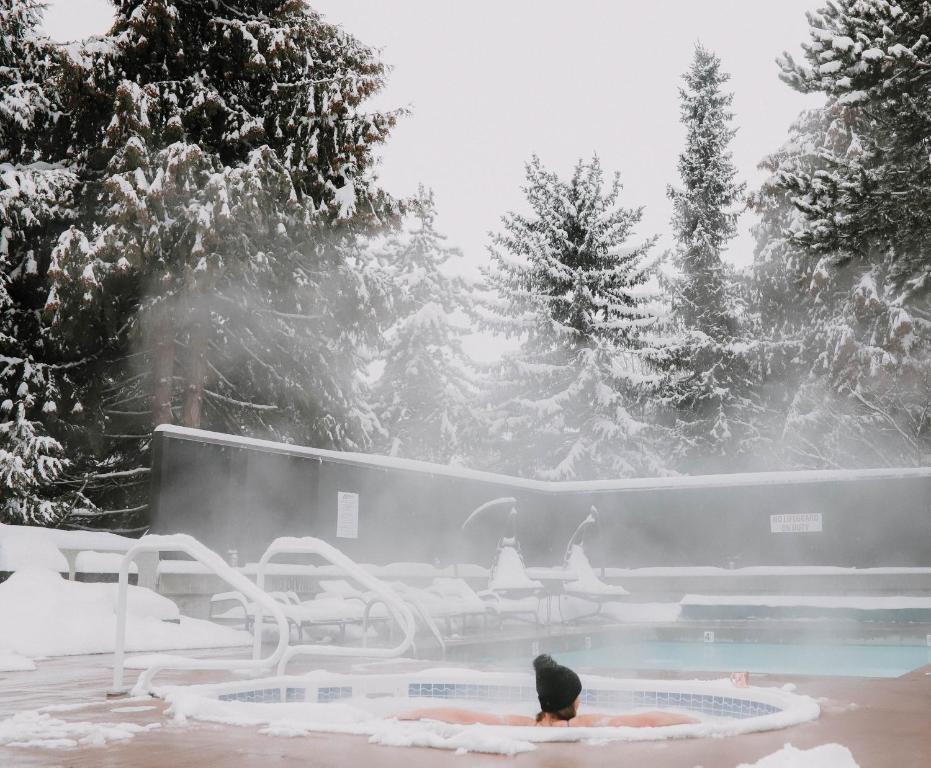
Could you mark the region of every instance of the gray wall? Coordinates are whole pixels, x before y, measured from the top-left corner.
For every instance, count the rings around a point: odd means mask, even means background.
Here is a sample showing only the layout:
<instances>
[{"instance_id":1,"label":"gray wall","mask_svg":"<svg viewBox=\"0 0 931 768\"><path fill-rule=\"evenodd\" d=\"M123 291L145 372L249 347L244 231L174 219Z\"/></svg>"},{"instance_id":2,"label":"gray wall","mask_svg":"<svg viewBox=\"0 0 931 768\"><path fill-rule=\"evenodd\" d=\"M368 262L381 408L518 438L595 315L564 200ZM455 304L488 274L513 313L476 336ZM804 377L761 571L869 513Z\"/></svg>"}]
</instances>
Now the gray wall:
<instances>
[{"instance_id":1,"label":"gray wall","mask_svg":"<svg viewBox=\"0 0 931 768\"><path fill-rule=\"evenodd\" d=\"M571 489L559 484L533 486L497 476L463 478L443 474L443 468L421 465L418 470L372 466L344 455L273 445L257 446L233 437L169 429L155 432L152 480L152 533L190 533L218 552L238 549L241 562L256 560L273 537L311 535L333 542L355 560L380 564L399 561L472 562L489 565L504 524L504 511L486 516L461 533L460 525L474 507L498 495L518 498L520 543L529 565L559 565L569 537L593 504L601 513L601 533L588 544L595 564L631 567L659 565L845 565L850 566L931 565L931 470L921 473L890 470L885 475L856 479L845 473L810 475L819 481L734 486L724 475L707 486L682 488L659 481L650 488L618 487L609 490ZM770 514L819 511L824 524L822 533L770 533ZM338 490L359 493L359 538L336 539L336 502Z\"/></svg>"}]
</instances>

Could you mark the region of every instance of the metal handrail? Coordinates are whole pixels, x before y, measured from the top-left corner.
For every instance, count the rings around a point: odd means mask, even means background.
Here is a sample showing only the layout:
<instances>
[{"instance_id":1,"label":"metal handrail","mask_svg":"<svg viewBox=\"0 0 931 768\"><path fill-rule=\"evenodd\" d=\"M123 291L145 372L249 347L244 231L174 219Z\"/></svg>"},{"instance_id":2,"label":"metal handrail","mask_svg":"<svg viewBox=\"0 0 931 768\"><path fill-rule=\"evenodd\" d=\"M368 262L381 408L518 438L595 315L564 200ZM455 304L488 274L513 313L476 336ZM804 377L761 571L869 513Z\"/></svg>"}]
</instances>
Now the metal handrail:
<instances>
[{"instance_id":1,"label":"metal handrail","mask_svg":"<svg viewBox=\"0 0 931 768\"><path fill-rule=\"evenodd\" d=\"M343 657L358 656L385 658L395 658L405 653L412 645L416 627L413 615L407 604L384 582L370 574L336 548L324 541L313 537L281 537L272 542L259 561L257 571L257 585L260 590L264 589L266 567L272 558L279 555L309 554L319 556L342 570L375 594L384 602L391 616L401 626L404 636L398 645L386 648L374 648L312 644L292 645L284 651L278 660L278 674L283 674L287 663L297 655L339 656ZM261 646L262 615L255 615L255 638L253 658L258 658Z\"/></svg>"},{"instance_id":2,"label":"metal handrail","mask_svg":"<svg viewBox=\"0 0 931 768\"><path fill-rule=\"evenodd\" d=\"M399 594L415 615L415 619L419 618L431 633L438 643L443 659L446 658L447 649L445 640L438 626L421 600L411 593L403 591ZM379 604L386 604L380 597L376 596L366 602L363 616L362 639L363 647L367 647L367 632L373 607ZM411 645L416 651L416 647Z\"/></svg>"},{"instance_id":3,"label":"metal handrail","mask_svg":"<svg viewBox=\"0 0 931 768\"><path fill-rule=\"evenodd\" d=\"M150 690L152 678L160 671L167 669L212 670L263 670L274 665L283 657L289 641L288 622L282 607L274 599L229 565L217 554L189 535L176 534L172 535L146 535L131 546L121 561L118 586L116 641L114 659L113 692L123 692L123 683L129 566L140 553L172 551L185 553L204 565L241 593L270 612L279 627L279 642L274 651L266 658L238 659L198 659L174 655L161 655L141 673L133 690L133 694L143 694Z\"/></svg>"}]
</instances>

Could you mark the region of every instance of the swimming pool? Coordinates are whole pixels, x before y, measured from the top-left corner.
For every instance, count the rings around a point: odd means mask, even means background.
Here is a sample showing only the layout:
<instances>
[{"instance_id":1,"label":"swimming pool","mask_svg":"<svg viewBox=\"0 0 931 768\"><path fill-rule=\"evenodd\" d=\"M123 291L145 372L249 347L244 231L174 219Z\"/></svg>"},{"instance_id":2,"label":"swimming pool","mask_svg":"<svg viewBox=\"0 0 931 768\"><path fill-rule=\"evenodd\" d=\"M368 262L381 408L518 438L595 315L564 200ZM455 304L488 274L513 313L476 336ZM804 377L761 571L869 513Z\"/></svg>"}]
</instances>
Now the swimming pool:
<instances>
[{"instance_id":1,"label":"swimming pool","mask_svg":"<svg viewBox=\"0 0 931 768\"><path fill-rule=\"evenodd\" d=\"M558 652L559 662L574 667L600 669L704 671L749 671L753 673L844 676L883 678L897 677L925 665L931 664L931 647L908 645L813 644L645 641L604 645L582 650ZM514 660L515 666L527 662Z\"/></svg>"}]
</instances>

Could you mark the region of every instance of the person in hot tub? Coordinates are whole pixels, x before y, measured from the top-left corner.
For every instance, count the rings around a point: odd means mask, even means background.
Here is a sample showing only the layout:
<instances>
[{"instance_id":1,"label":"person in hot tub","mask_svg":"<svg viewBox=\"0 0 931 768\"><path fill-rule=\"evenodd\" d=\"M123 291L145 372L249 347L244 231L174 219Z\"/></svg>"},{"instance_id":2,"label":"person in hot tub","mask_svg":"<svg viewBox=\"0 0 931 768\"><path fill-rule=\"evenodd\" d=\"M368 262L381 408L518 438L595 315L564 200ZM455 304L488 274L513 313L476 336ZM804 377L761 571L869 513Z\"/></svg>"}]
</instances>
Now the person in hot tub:
<instances>
[{"instance_id":1,"label":"person in hot tub","mask_svg":"<svg viewBox=\"0 0 931 768\"><path fill-rule=\"evenodd\" d=\"M456 724L477 724L554 727L593 727L602 726L625 727L657 727L698 723L695 718L670 712L654 711L637 714L613 716L598 714L578 715L582 686L578 675L572 670L555 662L548 654L537 656L533 663L536 677L536 688L541 710L534 718L517 715L499 715L454 708L431 708L421 709L399 715L398 720L414 720L427 719Z\"/></svg>"}]
</instances>

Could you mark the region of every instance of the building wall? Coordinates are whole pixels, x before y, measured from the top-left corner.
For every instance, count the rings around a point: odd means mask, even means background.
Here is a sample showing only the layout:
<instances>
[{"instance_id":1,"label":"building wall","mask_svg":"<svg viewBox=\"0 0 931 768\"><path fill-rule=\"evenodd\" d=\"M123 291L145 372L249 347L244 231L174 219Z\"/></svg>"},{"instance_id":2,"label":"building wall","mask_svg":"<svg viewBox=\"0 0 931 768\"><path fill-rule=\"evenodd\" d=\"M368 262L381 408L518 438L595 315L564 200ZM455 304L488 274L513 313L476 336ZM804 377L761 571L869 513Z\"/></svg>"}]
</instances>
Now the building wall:
<instances>
[{"instance_id":1,"label":"building wall","mask_svg":"<svg viewBox=\"0 0 931 768\"><path fill-rule=\"evenodd\" d=\"M456 474L445 468L386 460L381 467L346 454L259 443L228 436L169 428L156 431L152 478L152 532L188 532L222 554L235 548L241 563L256 560L276 536L316 536L333 543L356 561L378 563L417 561L446 565L455 562L492 563L496 542L504 532L506 506L485 515L462 532L461 525L476 506L498 496L515 496L519 513L519 540L529 565L560 565L569 537L594 504L600 512L600 530L586 545L596 565L631 567L674 565L843 565L848 566L931 565L931 472L891 470L884 475L851 480L849 475L799 473L779 484L733 485L734 475L708 479L698 487L685 488L659 481L652 487L578 488L586 484L542 484L471 472ZM337 493L358 493L358 538L337 538ZM771 514L820 514L821 532L773 533Z\"/></svg>"}]
</instances>

